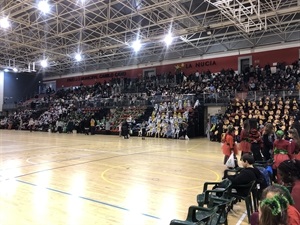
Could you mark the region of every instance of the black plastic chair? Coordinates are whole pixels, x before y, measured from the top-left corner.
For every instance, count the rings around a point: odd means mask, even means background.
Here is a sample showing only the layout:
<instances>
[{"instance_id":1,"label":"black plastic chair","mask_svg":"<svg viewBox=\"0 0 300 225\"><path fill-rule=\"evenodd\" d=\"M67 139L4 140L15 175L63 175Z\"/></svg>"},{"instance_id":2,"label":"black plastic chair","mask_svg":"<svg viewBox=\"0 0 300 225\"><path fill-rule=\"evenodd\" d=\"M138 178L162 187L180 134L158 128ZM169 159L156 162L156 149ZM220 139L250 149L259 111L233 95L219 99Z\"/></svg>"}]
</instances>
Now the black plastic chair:
<instances>
[{"instance_id":1,"label":"black plastic chair","mask_svg":"<svg viewBox=\"0 0 300 225\"><path fill-rule=\"evenodd\" d=\"M203 188L203 193L197 195L197 200L198 206L203 207L204 205L208 205L206 206L211 207L210 202L210 198L215 197L221 197L225 195L230 189L230 187L232 183L229 179L225 179L220 182L205 182ZM209 187L209 186L212 186L210 190Z\"/></svg>"},{"instance_id":2,"label":"black plastic chair","mask_svg":"<svg viewBox=\"0 0 300 225\"><path fill-rule=\"evenodd\" d=\"M218 206L211 208L207 208L196 206L190 206L189 209L187 217L185 221L181 220L173 219L170 223L170 225L199 225L197 224L206 225L211 225L211 223L212 219L216 217L218 209Z\"/></svg>"},{"instance_id":3,"label":"black plastic chair","mask_svg":"<svg viewBox=\"0 0 300 225\"><path fill-rule=\"evenodd\" d=\"M247 212L248 220L249 224L250 222L250 216L253 212L254 206L253 207L252 197L252 193L256 187L256 181L253 181L249 183L244 185L237 185L233 187L233 189L237 188L241 188L249 190L245 196L238 195L238 193L233 193L232 190L226 193L226 196L227 194L229 198L234 198L238 201L244 200L245 202ZM233 209L233 204L232 207Z\"/></svg>"},{"instance_id":4,"label":"black plastic chair","mask_svg":"<svg viewBox=\"0 0 300 225\"><path fill-rule=\"evenodd\" d=\"M209 209L217 209L216 213L211 215L210 217L210 221L207 221L207 224L212 225L219 225L223 224L228 225L227 217L228 213L230 204L231 206L231 200L222 198L216 197L215 198L211 198L211 204L214 206ZM188 215L187 219L188 221L193 220L203 221L203 218L206 218L208 214L206 213L208 212L201 210L197 211L195 210L200 209L203 207L195 206L191 206L189 209Z\"/></svg>"},{"instance_id":5,"label":"black plastic chair","mask_svg":"<svg viewBox=\"0 0 300 225\"><path fill-rule=\"evenodd\" d=\"M218 210L216 216L213 217L211 222L210 225L218 225L223 224L228 225L227 215L230 210L231 205L232 203L232 199L228 199L217 197L212 197L211 199L210 197L210 202L209 204L214 207L217 206L218 208Z\"/></svg>"}]
</instances>

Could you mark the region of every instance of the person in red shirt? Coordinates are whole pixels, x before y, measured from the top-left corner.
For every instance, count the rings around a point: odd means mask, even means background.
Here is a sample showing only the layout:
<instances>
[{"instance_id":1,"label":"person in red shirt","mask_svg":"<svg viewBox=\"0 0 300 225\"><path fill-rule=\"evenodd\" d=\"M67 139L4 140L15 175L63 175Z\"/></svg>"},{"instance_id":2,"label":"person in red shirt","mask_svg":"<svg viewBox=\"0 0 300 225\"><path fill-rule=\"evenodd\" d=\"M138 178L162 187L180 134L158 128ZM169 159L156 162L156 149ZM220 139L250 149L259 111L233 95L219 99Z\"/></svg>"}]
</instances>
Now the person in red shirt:
<instances>
[{"instance_id":1,"label":"person in red shirt","mask_svg":"<svg viewBox=\"0 0 300 225\"><path fill-rule=\"evenodd\" d=\"M277 223L281 221L284 223L282 224L296 225L300 225L300 215L298 211L294 206L294 202L290 194L289 190L285 187L284 186L275 184L275 185L270 186L265 189L262 194L262 202L266 199L271 199L276 195L281 196L285 198L283 201L287 202L286 209L283 208L279 205L273 200L269 201L270 204L272 202L276 204L274 205L275 209L272 209L275 211L277 206L277 210L282 210L282 214L283 218L280 216L273 215L272 212L265 212L269 209L265 209L265 211L260 210L260 215L258 211L256 212L251 215L251 225L267 224L271 224L276 225L281 223ZM269 218L265 218L268 214ZM264 204L267 205L269 204Z\"/></svg>"},{"instance_id":2,"label":"person in red shirt","mask_svg":"<svg viewBox=\"0 0 300 225\"><path fill-rule=\"evenodd\" d=\"M249 140L251 144L251 151L253 155L256 162L259 161L263 161L262 153L261 152L262 144L262 140L260 132L258 130L258 126L257 119L252 118L252 119L249 120L250 131L249 132Z\"/></svg>"},{"instance_id":3,"label":"person in red shirt","mask_svg":"<svg viewBox=\"0 0 300 225\"><path fill-rule=\"evenodd\" d=\"M300 140L299 135L296 129L294 128L288 131L290 139L289 152L291 153L290 158L292 159L296 159L300 160Z\"/></svg>"},{"instance_id":4,"label":"person in red shirt","mask_svg":"<svg viewBox=\"0 0 300 225\"><path fill-rule=\"evenodd\" d=\"M279 172L281 178L284 185L287 186L291 187L291 195L295 203L295 207L300 213L300 160L286 160L281 163L278 168L278 174Z\"/></svg>"},{"instance_id":5,"label":"person in red shirt","mask_svg":"<svg viewBox=\"0 0 300 225\"><path fill-rule=\"evenodd\" d=\"M274 141L273 149L274 159L273 167L274 173L277 177L277 183L281 183L281 179L279 174L277 174L277 168L280 164L282 162L290 159L289 155L289 141L286 140L282 137L284 137L284 133L281 129L276 132L277 140Z\"/></svg>"},{"instance_id":6,"label":"person in red shirt","mask_svg":"<svg viewBox=\"0 0 300 225\"><path fill-rule=\"evenodd\" d=\"M228 128L224 138L224 143L222 145L222 149L224 156L224 163L225 165L228 159L232 152L233 153L234 153L235 160L238 152L237 151L237 147L234 140L234 136L235 130L233 126L228 126ZM236 167L238 167L237 162L237 160L236 160L235 161Z\"/></svg>"},{"instance_id":7,"label":"person in red shirt","mask_svg":"<svg viewBox=\"0 0 300 225\"><path fill-rule=\"evenodd\" d=\"M244 122L244 127L241 132L240 136L240 140L239 149L241 152L241 156L246 153L250 153L251 151L251 144L249 136L250 127L249 122L250 121L246 120Z\"/></svg>"},{"instance_id":8,"label":"person in red shirt","mask_svg":"<svg viewBox=\"0 0 300 225\"><path fill-rule=\"evenodd\" d=\"M260 211L259 224L262 225L299 225L300 223L300 216L299 212L295 209L295 207L290 204L289 201L284 195L278 194L269 193L269 195L273 195L272 197L268 197L261 202L260 207Z\"/></svg>"}]
</instances>

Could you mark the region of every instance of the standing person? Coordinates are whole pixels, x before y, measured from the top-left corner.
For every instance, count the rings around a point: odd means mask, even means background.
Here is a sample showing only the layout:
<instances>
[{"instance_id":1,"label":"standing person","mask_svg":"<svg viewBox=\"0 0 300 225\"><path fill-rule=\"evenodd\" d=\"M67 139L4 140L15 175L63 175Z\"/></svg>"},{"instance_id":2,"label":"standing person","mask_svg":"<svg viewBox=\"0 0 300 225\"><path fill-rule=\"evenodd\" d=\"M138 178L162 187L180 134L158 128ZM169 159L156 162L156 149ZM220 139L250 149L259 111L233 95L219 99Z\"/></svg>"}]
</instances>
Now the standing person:
<instances>
[{"instance_id":1,"label":"standing person","mask_svg":"<svg viewBox=\"0 0 300 225\"><path fill-rule=\"evenodd\" d=\"M273 148L274 160L273 166L274 174L275 175L277 175L277 182L280 183L280 174L278 177L277 170L277 169L281 162L285 161L290 159L288 149L289 151L289 141L285 140L284 137L284 133L282 130L278 130L276 133L277 138L274 142Z\"/></svg>"},{"instance_id":2,"label":"standing person","mask_svg":"<svg viewBox=\"0 0 300 225\"><path fill-rule=\"evenodd\" d=\"M126 119L122 124L121 133L121 135L125 138L123 139L128 139L129 137L129 125Z\"/></svg>"},{"instance_id":3,"label":"standing person","mask_svg":"<svg viewBox=\"0 0 300 225\"><path fill-rule=\"evenodd\" d=\"M105 131L106 135L110 134L110 131L111 127L109 118L107 118L105 124Z\"/></svg>"},{"instance_id":4,"label":"standing person","mask_svg":"<svg viewBox=\"0 0 300 225\"><path fill-rule=\"evenodd\" d=\"M285 186L290 187L291 191L291 195L295 203L295 207L300 213L300 161L298 160L286 160L281 163L278 167L278 173L279 173L283 183Z\"/></svg>"},{"instance_id":5,"label":"standing person","mask_svg":"<svg viewBox=\"0 0 300 225\"><path fill-rule=\"evenodd\" d=\"M300 160L300 140L299 135L296 129L294 128L288 131L290 139L289 152L291 153L290 158L292 159L296 159Z\"/></svg>"},{"instance_id":6,"label":"standing person","mask_svg":"<svg viewBox=\"0 0 300 225\"><path fill-rule=\"evenodd\" d=\"M95 122L96 122L93 116L92 116L90 120L90 129L91 135L94 135L95 133Z\"/></svg>"},{"instance_id":7,"label":"standing person","mask_svg":"<svg viewBox=\"0 0 300 225\"><path fill-rule=\"evenodd\" d=\"M173 134L172 133L172 126L170 120L167 124L166 132L166 136L167 140L168 138L172 138Z\"/></svg>"},{"instance_id":8,"label":"standing person","mask_svg":"<svg viewBox=\"0 0 300 225\"><path fill-rule=\"evenodd\" d=\"M226 133L224 138L224 142L222 146L222 150L224 155L224 163L225 165L227 161L231 154L232 153L234 153L235 163L235 167L238 167L236 156L238 152L237 151L237 147L234 140L234 136L235 130L233 126L229 125Z\"/></svg>"},{"instance_id":9,"label":"standing person","mask_svg":"<svg viewBox=\"0 0 300 225\"><path fill-rule=\"evenodd\" d=\"M119 137L121 137L122 126L122 122L120 122L118 126L119 132Z\"/></svg>"},{"instance_id":10,"label":"standing person","mask_svg":"<svg viewBox=\"0 0 300 225\"><path fill-rule=\"evenodd\" d=\"M85 135L89 135L90 127L90 120L87 119L89 118L84 118L83 124L84 126Z\"/></svg>"},{"instance_id":11,"label":"standing person","mask_svg":"<svg viewBox=\"0 0 300 225\"><path fill-rule=\"evenodd\" d=\"M246 120L244 121L244 125L240 135L240 140L239 149L241 152L241 156L246 153L252 152L251 151L251 145L249 135L250 127L249 122L250 121Z\"/></svg>"},{"instance_id":12,"label":"standing person","mask_svg":"<svg viewBox=\"0 0 300 225\"><path fill-rule=\"evenodd\" d=\"M206 129L206 133L208 140L211 140L210 135L211 124L209 119L207 119Z\"/></svg>"},{"instance_id":13,"label":"standing person","mask_svg":"<svg viewBox=\"0 0 300 225\"><path fill-rule=\"evenodd\" d=\"M217 134L216 135L216 139L219 143L220 142L222 141L223 127L223 123L221 119L220 119L216 127Z\"/></svg>"},{"instance_id":14,"label":"standing person","mask_svg":"<svg viewBox=\"0 0 300 225\"><path fill-rule=\"evenodd\" d=\"M264 130L262 140L263 138L263 151L264 159L267 161L271 159L271 155L273 148L273 144L275 140L274 128L272 123L266 123L265 128Z\"/></svg>"},{"instance_id":15,"label":"standing person","mask_svg":"<svg viewBox=\"0 0 300 225\"><path fill-rule=\"evenodd\" d=\"M257 120L252 118L252 119L249 120L249 125L250 129L249 133L249 137L251 145L251 151L254 157L255 161L263 161L262 152L261 154L261 149L262 141L260 132L258 131L258 127Z\"/></svg>"},{"instance_id":16,"label":"standing person","mask_svg":"<svg viewBox=\"0 0 300 225\"><path fill-rule=\"evenodd\" d=\"M141 125L141 134L142 140L145 140L146 134L146 125L147 125L145 121L143 121Z\"/></svg>"},{"instance_id":17,"label":"standing person","mask_svg":"<svg viewBox=\"0 0 300 225\"><path fill-rule=\"evenodd\" d=\"M28 126L31 133L33 129L33 127L35 123L33 119L34 118L30 118L29 123L28 121Z\"/></svg>"}]
</instances>

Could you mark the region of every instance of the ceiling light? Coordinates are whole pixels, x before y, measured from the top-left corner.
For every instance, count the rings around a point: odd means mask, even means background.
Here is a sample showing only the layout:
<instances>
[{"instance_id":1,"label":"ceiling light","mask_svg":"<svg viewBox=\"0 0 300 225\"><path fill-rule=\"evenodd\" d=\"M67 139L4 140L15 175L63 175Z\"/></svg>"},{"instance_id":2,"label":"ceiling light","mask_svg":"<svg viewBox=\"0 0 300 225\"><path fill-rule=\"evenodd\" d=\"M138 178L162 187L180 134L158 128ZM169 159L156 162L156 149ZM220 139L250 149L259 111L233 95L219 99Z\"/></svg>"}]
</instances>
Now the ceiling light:
<instances>
[{"instance_id":1,"label":"ceiling light","mask_svg":"<svg viewBox=\"0 0 300 225\"><path fill-rule=\"evenodd\" d=\"M5 18L0 19L0 27L4 29L8 28L10 25L10 24L7 17L3 17Z\"/></svg>"},{"instance_id":2,"label":"ceiling light","mask_svg":"<svg viewBox=\"0 0 300 225\"><path fill-rule=\"evenodd\" d=\"M75 56L76 61L78 61L78 62L82 60L82 57L80 53L77 53Z\"/></svg>"},{"instance_id":3,"label":"ceiling light","mask_svg":"<svg viewBox=\"0 0 300 225\"><path fill-rule=\"evenodd\" d=\"M49 65L48 64L47 60L42 60L40 63L43 68L45 68Z\"/></svg>"},{"instance_id":4,"label":"ceiling light","mask_svg":"<svg viewBox=\"0 0 300 225\"><path fill-rule=\"evenodd\" d=\"M18 72L18 69L17 68L13 68L14 73L15 72Z\"/></svg>"},{"instance_id":5,"label":"ceiling light","mask_svg":"<svg viewBox=\"0 0 300 225\"><path fill-rule=\"evenodd\" d=\"M41 0L38 4L38 9L42 11L45 15L46 14L50 12L50 7L47 0Z\"/></svg>"},{"instance_id":6,"label":"ceiling light","mask_svg":"<svg viewBox=\"0 0 300 225\"><path fill-rule=\"evenodd\" d=\"M5 72L9 72L9 69L5 68L4 71Z\"/></svg>"},{"instance_id":7,"label":"ceiling light","mask_svg":"<svg viewBox=\"0 0 300 225\"><path fill-rule=\"evenodd\" d=\"M168 47L172 42L173 40L173 38L171 33L168 33L164 39L164 41Z\"/></svg>"},{"instance_id":8,"label":"ceiling light","mask_svg":"<svg viewBox=\"0 0 300 225\"><path fill-rule=\"evenodd\" d=\"M135 52L137 52L141 49L141 45L140 40L136 40L136 41L132 43L132 48L133 48Z\"/></svg>"}]
</instances>

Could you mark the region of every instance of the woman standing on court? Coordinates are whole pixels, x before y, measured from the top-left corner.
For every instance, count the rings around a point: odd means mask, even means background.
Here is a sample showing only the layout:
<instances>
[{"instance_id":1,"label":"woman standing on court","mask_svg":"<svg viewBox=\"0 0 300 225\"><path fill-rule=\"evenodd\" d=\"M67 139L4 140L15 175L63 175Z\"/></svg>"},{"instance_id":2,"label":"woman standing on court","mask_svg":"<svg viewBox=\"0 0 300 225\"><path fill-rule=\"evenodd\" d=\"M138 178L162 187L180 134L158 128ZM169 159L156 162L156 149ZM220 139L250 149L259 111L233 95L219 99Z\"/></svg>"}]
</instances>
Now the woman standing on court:
<instances>
[{"instance_id":1,"label":"woman standing on court","mask_svg":"<svg viewBox=\"0 0 300 225\"><path fill-rule=\"evenodd\" d=\"M289 154L289 141L285 140L284 137L284 133L282 130L278 130L276 133L277 138L274 142L273 151L274 157L274 161L273 166L274 174L277 175L277 182L280 183L281 183L281 179L279 174L277 174L277 169L278 167L283 161L288 160L290 159Z\"/></svg>"},{"instance_id":2,"label":"woman standing on court","mask_svg":"<svg viewBox=\"0 0 300 225\"><path fill-rule=\"evenodd\" d=\"M237 151L237 147L234 140L234 136L235 130L233 126L229 125L226 133L224 137L224 142L222 145L222 149L224 156L224 164L226 164L226 163L229 158L232 152L233 154L234 152L235 163L235 167L238 167L237 160L236 161L236 156L238 152Z\"/></svg>"},{"instance_id":3,"label":"woman standing on court","mask_svg":"<svg viewBox=\"0 0 300 225\"><path fill-rule=\"evenodd\" d=\"M275 140L274 128L272 123L267 123L265 124L265 128L264 130L262 140L263 138L263 150L262 152L264 156L265 161L267 161L271 159L271 155L273 150L273 144Z\"/></svg>"},{"instance_id":4,"label":"woman standing on court","mask_svg":"<svg viewBox=\"0 0 300 225\"><path fill-rule=\"evenodd\" d=\"M249 134L250 129L249 122L248 120L245 120L243 126L243 128L240 135L240 140L239 149L241 152L241 156L246 153L250 153L251 151L251 145L250 141Z\"/></svg>"},{"instance_id":5,"label":"woman standing on court","mask_svg":"<svg viewBox=\"0 0 300 225\"><path fill-rule=\"evenodd\" d=\"M249 120L249 125L250 129L249 133L249 137L251 145L251 151L254 157L254 159L256 162L259 161L263 161L262 152L261 154L262 140L261 135L259 131L258 130L258 125L257 120L252 118L252 119Z\"/></svg>"}]
</instances>

